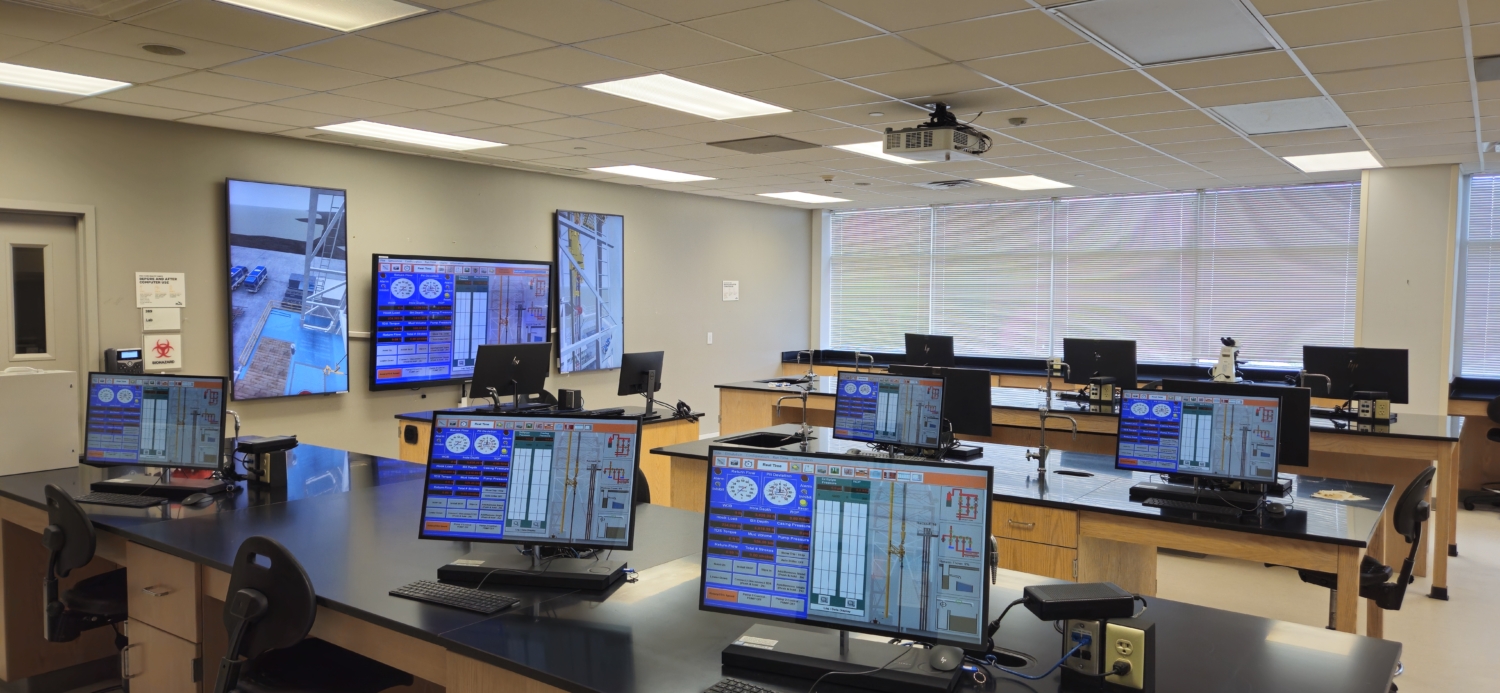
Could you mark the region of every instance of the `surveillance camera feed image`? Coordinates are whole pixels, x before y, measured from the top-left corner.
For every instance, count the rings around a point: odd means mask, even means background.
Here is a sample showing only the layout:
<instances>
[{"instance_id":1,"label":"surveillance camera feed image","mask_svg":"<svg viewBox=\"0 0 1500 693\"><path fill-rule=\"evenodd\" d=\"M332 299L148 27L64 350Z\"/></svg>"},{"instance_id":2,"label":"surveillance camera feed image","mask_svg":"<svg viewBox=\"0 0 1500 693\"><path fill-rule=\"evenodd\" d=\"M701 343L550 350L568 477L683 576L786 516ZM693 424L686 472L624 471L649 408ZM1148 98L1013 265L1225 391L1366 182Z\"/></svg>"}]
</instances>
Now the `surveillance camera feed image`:
<instances>
[{"instance_id":1,"label":"surveillance camera feed image","mask_svg":"<svg viewBox=\"0 0 1500 693\"><path fill-rule=\"evenodd\" d=\"M905 638L975 645L983 642L987 609L986 554L988 548L991 468L908 462L895 462L713 447L701 598L702 608L881 633Z\"/></svg>"},{"instance_id":2,"label":"surveillance camera feed image","mask_svg":"<svg viewBox=\"0 0 1500 693\"><path fill-rule=\"evenodd\" d=\"M558 271L558 297L559 369L560 373L620 368L623 349L623 216L565 211L556 212L556 255Z\"/></svg>"},{"instance_id":3,"label":"surveillance camera feed image","mask_svg":"<svg viewBox=\"0 0 1500 693\"><path fill-rule=\"evenodd\" d=\"M1277 398L1136 391L1123 392L1116 467L1147 472L1188 474L1261 482L1274 480L1276 476L1280 402Z\"/></svg>"},{"instance_id":4,"label":"surveillance camera feed image","mask_svg":"<svg viewBox=\"0 0 1500 693\"><path fill-rule=\"evenodd\" d=\"M230 180L228 184L229 277L232 389L234 400L346 392L348 388L347 206L345 192L341 190Z\"/></svg>"},{"instance_id":5,"label":"surveillance camera feed image","mask_svg":"<svg viewBox=\"0 0 1500 693\"><path fill-rule=\"evenodd\" d=\"M374 328L371 390L378 390L464 380L472 377L479 345L548 342L551 277L551 264L539 262L377 255L373 258L372 299Z\"/></svg>"}]
</instances>

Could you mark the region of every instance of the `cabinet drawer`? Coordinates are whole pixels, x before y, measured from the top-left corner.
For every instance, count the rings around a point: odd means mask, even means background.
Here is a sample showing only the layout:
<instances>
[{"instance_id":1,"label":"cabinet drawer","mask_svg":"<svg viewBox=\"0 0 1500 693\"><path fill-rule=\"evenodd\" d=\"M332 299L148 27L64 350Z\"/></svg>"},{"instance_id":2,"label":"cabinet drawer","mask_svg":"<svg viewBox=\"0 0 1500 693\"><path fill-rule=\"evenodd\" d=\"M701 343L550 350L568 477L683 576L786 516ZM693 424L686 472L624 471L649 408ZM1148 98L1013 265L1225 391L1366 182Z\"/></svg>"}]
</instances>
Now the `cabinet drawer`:
<instances>
[{"instance_id":1,"label":"cabinet drawer","mask_svg":"<svg viewBox=\"0 0 1500 693\"><path fill-rule=\"evenodd\" d=\"M1077 547L1078 523L1077 513L1073 511L998 501L993 502L992 533L999 537L1072 548Z\"/></svg>"},{"instance_id":2,"label":"cabinet drawer","mask_svg":"<svg viewBox=\"0 0 1500 693\"><path fill-rule=\"evenodd\" d=\"M126 548L128 608L131 620L139 621L193 643L199 643L200 572L194 563L132 542Z\"/></svg>"},{"instance_id":3,"label":"cabinet drawer","mask_svg":"<svg viewBox=\"0 0 1500 693\"><path fill-rule=\"evenodd\" d=\"M1077 551L1073 549L1029 542L1006 539L997 539L999 551L999 567L1010 570L1071 581L1076 581L1074 569Z\"/></svg>"},{"instance_id":4,"label":"cabinet drawer","mask_svg":"<svg viewBox=\"0 0 1500 693\"><path fill-rule=\"evenodd\" d=\"M199 653L199 646L138 621L132 620L127 625L129 646L125 653L121 672L129 678L132 690L147 691L154 693L198 693L200 685L197 674Z\"/></svg>"}]
</instances>

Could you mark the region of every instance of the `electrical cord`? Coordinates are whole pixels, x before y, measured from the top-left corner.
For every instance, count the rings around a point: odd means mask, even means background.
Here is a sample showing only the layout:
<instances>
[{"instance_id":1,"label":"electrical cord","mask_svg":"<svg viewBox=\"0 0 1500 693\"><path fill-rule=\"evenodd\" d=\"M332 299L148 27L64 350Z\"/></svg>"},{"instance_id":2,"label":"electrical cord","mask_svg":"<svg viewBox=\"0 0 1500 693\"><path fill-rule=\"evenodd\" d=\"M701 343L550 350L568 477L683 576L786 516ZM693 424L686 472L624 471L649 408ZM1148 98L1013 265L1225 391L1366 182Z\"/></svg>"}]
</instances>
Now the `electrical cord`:
<instances>
[{"instance_id":1,"label":"electrical cord","mask_svg":"<svg viewBox=\"0 0 1500 693\"><path fill-rule=\"evenodd\" d=\"M987 626L986 639L988 650L993 651L994 647L993 638L998 631L1002 621L1011 609L1016 606L1024 603L1025 597L1014 600L1007 605L999 616Z\"/></svg>"},{"instance_id":2,"label":"electrical cord","mask_svg":"<svg viewBox=\"0 0 1500 693\"><path fill-rule=\"evenodd\" d=\"M1085 634L1080 639L1077 645L1043 673L1035 675L1027 674L1000 666L993 661L994 654L987 655L985 659L981 661L999 671L1028 680L1039 680L1051 674L1059 668L1071 657L1091 642L1091 637Z\"/></svg>"},{"instance_id":3,"label":"electrical cord","mask_svg":"<svg viewBox=\"0 0 1500 693\"><path fill-rule=\"evenodd\" d=\"M817 679L808 690L808 693L814 693L819 685L826 679L831 676L862 676L880 672L886 669L900 659L913 651L912 649L908 648L894 657L883 665L877 668L861 671L846 672L836 671L826 672Z\"/></svg>"}]
</instances>

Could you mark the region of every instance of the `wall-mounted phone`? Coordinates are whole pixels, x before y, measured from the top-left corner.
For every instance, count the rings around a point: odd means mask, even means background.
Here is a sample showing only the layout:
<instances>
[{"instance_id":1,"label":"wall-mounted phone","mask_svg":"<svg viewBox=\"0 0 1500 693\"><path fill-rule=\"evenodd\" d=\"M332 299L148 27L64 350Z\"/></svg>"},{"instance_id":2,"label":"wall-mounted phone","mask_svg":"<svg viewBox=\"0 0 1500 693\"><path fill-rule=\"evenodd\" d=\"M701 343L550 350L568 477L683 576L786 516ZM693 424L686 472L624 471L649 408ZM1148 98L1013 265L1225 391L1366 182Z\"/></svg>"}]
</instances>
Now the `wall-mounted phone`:
<instances>
[{"instance_id":1,"label":"wall-mounted phone","mask_svg":"<svg viewBox=\"0 0 1500 693\"><path fill-rule=\"evenodd\" d=\"M121 349L109 348L104 351L104 368L106 373L133 374L143 374L143 356L141 348L127 348Z\"/></svg>"}]
</instances>

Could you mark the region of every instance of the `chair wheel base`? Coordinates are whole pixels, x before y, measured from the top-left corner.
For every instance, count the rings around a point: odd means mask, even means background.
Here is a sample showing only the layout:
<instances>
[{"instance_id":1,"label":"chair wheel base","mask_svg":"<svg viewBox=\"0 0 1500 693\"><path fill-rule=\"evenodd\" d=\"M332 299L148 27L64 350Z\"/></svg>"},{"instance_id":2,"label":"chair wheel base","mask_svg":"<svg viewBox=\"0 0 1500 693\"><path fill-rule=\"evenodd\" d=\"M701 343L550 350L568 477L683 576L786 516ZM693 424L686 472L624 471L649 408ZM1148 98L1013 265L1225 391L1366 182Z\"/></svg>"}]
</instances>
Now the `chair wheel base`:
<instances>
[{"instance_id":1,"label":"chair wheel base","mask_svg":"<svg viewBox=\"0 0 1500 693\"><path fill-rule=\"evenodd\" d=\"M1448 592L1448 588L1444 587L1432 587L1428 597L1439 600L1448 601L1449 599Z\"/></svg>"}]
</instances>

